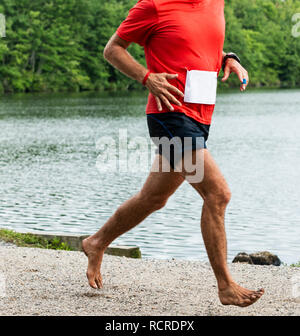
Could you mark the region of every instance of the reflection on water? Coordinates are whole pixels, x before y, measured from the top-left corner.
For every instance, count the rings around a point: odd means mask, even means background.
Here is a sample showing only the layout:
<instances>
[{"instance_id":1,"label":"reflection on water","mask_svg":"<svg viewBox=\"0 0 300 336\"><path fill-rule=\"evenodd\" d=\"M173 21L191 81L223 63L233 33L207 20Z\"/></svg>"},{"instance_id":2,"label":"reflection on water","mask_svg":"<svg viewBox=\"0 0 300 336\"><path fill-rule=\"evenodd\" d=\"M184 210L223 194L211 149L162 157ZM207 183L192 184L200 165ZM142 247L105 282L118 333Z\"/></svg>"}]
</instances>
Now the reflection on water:
<instances>
[{"instance_id":1,"label":"reflection on water","mask_svg":"<svg viewBox=\"0 0 300 336\"><path fill-rule=\"evenodd\" d=\"M145 94L117 95L86 94L18 95L1 97L0 106L0 179L1 183L0 226L17 229L43 230L53 232L92 233L106 221L119 204L138 191L147 175L145 171L126 174L117 171L99 172L96 167L97 153L96 142L103 135L118 139L119 128L127 128L129 141L136 136L148 136L144 112ZM284 262L291 263L300 259L300 209L299 205L300 195L300 93L295 90L276 91L237 93L224 93L219 96L208 145L229 183L233 196L226 216L229 259L241 251L251 252L259 250L269 250L278 254ZM118 244L133 244L141 247L143 256L161 258L207 259L200 231L199 221L202 203L197 193L185 182L170 199L165 208L153 214L137 227L117 240Z\"/></svg>"}]
</instances>

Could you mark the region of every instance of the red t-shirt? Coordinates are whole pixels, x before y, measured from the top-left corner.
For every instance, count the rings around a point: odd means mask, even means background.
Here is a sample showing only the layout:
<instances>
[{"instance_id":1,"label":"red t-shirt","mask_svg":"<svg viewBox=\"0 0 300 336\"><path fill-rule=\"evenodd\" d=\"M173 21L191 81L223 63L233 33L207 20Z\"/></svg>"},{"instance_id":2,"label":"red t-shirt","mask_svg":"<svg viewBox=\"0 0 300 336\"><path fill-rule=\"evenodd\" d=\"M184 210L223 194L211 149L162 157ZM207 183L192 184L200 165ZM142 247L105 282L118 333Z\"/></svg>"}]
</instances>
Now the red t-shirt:
<instances>
[{"instance_id":1,"label":"red t-shirt","mask_svg":"<svg viewBox=\"0 0 300 336\"><path fill-rule=\"evenodd\" d=\"M147 66L150 71L157 73L179 74L177 78L168 81L184 93L187 70L215 71L219 73L222 63L222 56L225 33L224 0L139 0L135 6L130 10L128 16L117 29L117 35L124 40L137 43L144 47ZM215 105L185 103L181 97L175 95L183 106L172 104L174 111L182 112L200 122L206 124L210 124ZM154 113L171 112L164 104L162 112L158 110L154 96L150 93L148 99L146 113Z\"/></svg>"}]
</instances>

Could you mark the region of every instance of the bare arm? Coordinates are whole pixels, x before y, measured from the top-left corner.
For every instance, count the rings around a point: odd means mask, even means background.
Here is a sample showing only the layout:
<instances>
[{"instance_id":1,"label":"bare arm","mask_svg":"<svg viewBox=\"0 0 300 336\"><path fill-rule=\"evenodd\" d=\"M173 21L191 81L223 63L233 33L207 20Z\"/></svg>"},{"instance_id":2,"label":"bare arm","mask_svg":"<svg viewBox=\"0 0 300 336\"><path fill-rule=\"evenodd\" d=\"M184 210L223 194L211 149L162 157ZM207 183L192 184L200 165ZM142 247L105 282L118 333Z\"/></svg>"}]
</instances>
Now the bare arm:
<instances>
[{"instance_id":1,"label":"bare arm","mask_svg":"<svg viewBox=\"0 0 300 336\"><path fill-rule=\"evenodd\" d=\"M115 33L108 42L104 50L103 56L110 64L129 77L141 83L145 76L148 71L145 67L136 61L129 53L126 49L129 47L130 43L118 37Z\"/></svg>"},{"instance_id":2,"label":"bare arm","mask_svg":"<svg viewBox=\"0 0 300 336\"><path fill-rule=\"evenodd\" d=\"M129 77L142 83L144 78L148 71L145 67L136 61L129 53L127 49L130 43L122 39L115 33L108 42L104 50L104 57L111 65ZM162 110L162 103L164 103L172 112L174 109L171 104L172 103L180 106L182 104L169 92L171 91L183 97L185 95L179 90L170 84L166 79L176 78L178 74L155 73L151 73L146 82L146 86L155 97L159 111Z\"/></svg>"}]
</instances>

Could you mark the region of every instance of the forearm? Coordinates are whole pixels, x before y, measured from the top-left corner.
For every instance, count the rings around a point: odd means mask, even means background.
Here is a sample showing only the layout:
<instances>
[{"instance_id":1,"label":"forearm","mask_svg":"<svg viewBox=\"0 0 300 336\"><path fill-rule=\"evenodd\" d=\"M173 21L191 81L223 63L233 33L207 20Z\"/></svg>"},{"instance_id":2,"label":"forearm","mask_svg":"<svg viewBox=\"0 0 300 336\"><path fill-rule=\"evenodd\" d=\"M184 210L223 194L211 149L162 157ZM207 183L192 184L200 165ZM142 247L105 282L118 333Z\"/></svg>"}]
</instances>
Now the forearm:
<instances>
[{"instance_id":1,"label":"forearm","mask_svg":"<svg viewBox=\"0 0 300 336\"><path fill-rule=\"evenodd\" d=\"M127 51L127 49L130 43L122 39L116 34L114 34L105 47L103 55L106 60L114 67L127 76L141 83L143 83L145 77L148 72L146 68L135 60ZM172 112L174 109L171 103L181 106L180 102L173 94L175 93L183 98L184 94L177 88L169 83L167 79L173 79L177 78L178 74L158 73L151 73L146 80L145 85L149 91L155 98L159 112L162 110L162 103L164 103Z\"/></svg>"},{"instance_id":2,"label":"forearm","mask_svg":"<svg viewBox=\"0 0 300 336\"><path fill-rule=\"evenodd\" d=\"M114 45L106 50L104 54L105 59L113 66L121 72L127 76L142 83L144 78L148 71L146 68L135 60L124 47L118 45Z\"/></svg>"}]
</instances>

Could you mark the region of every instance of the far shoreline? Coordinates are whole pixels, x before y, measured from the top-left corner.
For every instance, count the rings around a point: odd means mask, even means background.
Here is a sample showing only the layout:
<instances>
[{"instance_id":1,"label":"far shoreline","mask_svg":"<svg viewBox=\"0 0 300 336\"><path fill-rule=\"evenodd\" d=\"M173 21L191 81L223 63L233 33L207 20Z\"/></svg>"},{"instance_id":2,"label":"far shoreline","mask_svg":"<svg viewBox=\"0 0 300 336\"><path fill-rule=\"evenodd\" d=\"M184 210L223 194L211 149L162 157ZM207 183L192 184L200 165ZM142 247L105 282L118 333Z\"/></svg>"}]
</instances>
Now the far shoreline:
<instances>
[{"instance_id":1,"label":"far shoreline","mask_svg":"<svg viewBox=\"0 0 300 336\"><path fill-rule=\"evenodd\" d=\"M89 236L87 235L81 235L62 233L53 233L45 231L15 231L13 230L0 228L0 243L2 241L17 247L24 247L71 251L82 251L81 244L83 239ZM142 254L139 246L131 245L115 245L113 244L107 248L105 253L110 255L124 257L141 259L146 260L166 260L187 261L194 262L192 261L205 262L194 258L190 259L169 258L163 259L147 256L142 256ZM282 267L286 266L293 267L300 267L300 261L289 265L283 261L281 265L275 267ZM239 265L244 262L238 262ZM273 265L264 265L268 267ZM259 264L254 266L260 266Z\"/></svg>"},{"instance_id":2,"label":"far shoreline","mask_svg":"<svg viewBox=\"0 0 300 336\"><path fill-rule=\"evenodd\" d=\"M142 87L141 89L129 89L107 90L103 90L99 91L91 90L71 91L67 90L53 91L40 91L18 92L4 92L0 93L0 97L15 97L38 96L52 96L58 96L62 95L63 96L67 94L76 96L81 95L104 97L115 96L139 96L143 95L148 96L148 91ZM272 86L249 86L243 94L248 93L254 92L283 91L299 91L300 87ZM238 82L236 86L225 87L219 82L218 89L218 94L231 93L235 93L240 94L238 87Z\"/></svg>"}]
</instances>

